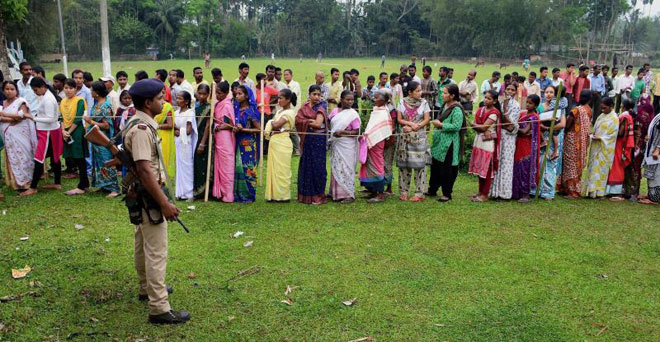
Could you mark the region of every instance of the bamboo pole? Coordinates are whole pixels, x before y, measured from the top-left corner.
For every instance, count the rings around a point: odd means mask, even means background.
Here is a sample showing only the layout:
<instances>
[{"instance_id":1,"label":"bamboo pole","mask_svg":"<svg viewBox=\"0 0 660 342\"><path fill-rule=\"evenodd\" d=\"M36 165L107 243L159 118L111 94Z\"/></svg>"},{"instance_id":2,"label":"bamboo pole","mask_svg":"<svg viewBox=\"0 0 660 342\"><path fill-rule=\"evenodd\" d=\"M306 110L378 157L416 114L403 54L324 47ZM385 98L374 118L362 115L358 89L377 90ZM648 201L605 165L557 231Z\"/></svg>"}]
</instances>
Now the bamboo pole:
<instances>
[{"instance_id":1,"label":"bamboo pole","mask_svg":"<svg viewBox=\"0 0 660 342\"><path fill-rule=\"evenodd\" d=\"M260 130L260 141L259 152L260 150L259 170L258 185L261 186L263 185L263 163L264 163L263 159L264 141L264 126L265 106L265 102L264 104L265 98L264 90L265 84L263 78L260 82L261 101Z\"/></svg>"},{"instance_id":2,"label":"bamboo pole","mask_svg":"<svg viewBox=\"0 0 660 342\"><path fill-rule=\"evenodd\" d=\"M544 159L541 168L540 176L538 182L536 190L535 198L538 199L540 195L541 189L543 185L543 181L547 162L548 155L550 150L549 146L550 147L553 142L553 135L556 118L557 113L559 106L560 95L563 87L563 83L560 83L557 88L557 92L555 102L555 107L554 107L552 120L550 128L548 142L546 146L546 150L544 154ZM558 145L553 148L558 149ZM551 186L556 186L556 183Z\"/></svg>"}]
</instances>

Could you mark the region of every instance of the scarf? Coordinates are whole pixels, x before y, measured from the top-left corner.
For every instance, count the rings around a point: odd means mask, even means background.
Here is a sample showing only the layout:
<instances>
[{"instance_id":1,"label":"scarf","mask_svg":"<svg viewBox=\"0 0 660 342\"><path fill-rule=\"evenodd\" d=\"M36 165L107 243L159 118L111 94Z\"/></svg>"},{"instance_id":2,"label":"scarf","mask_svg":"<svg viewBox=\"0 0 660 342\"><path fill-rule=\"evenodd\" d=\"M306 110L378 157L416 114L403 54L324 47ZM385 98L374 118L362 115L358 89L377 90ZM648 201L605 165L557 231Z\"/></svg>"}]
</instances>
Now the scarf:
<instances>
[{"instance_id":1,"label":"scarf","mask_svg":"<svg viewBox=\"0 0 660 342\"><path fill-rule=\"evenodd\" d=\"M78 96L74 96L72 99L67 97L62 100L59 107L63 120L63 124L65 128L71 127L76 117L78 104L82 99L85 107L85 112L87 111L87 107L82 98Z\"/></svg>"},{"instance_id":2,"label":"scarf","mask_svg":"<svg viewBox=\"0 0 660 342\"><path fill-rule=\"evenodd\" d=\"M410 120L414 119L417 113L417 108L422 105L422 99L417 99L407 96L402 99L404 105L406 117Z\"/></svg>"},{"instance_id":3,"label":"scarf","mask_svg":"<svg viewBox=\"0 0 660 342\"><path fill-rule=\"evenodd\" d=\"M363 140L365 140L368 148L371 148L382 141L388 138L392 135L392 122L390 114L386 106L380 107L374 106L366 127Z\"/></svg>"},{"instance_id":4,"label":"scarf","mask_svg":"<svg viewBox=\"0 0 660 342\"><path fill-rule=\"evenodd\" d=\"M339 111L339 108L336 108L333 112L337 111L338 113L335 114L330 121L331 133L330 140L338 139L333 135L337 132L345 130L355 119L360 120L359 114L352 108L346 109Z\"/></svg>"}]
</instances>

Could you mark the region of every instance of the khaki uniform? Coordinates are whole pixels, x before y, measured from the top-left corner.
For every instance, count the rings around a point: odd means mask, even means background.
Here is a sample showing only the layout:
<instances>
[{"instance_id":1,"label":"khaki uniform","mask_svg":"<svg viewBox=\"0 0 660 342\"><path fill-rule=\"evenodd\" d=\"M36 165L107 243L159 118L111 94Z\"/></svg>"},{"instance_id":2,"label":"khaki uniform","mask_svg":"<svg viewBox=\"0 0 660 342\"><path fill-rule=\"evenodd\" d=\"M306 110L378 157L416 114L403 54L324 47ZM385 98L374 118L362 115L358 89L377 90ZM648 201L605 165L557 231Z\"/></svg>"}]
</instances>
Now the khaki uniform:
<instances>
[{"instance_id":1,"label":"khaki uniform","mask_svg":"<svg viewBox=\"0 0 660 342\"><path fill-rule=\"evenodd\" d=\"M142 224L135 226L135 266L139 280L139 294L149 296L150 315L157 315L171 310L165 282L166 266L168 251L168 226L166 220L159 224L152 224L144 208L142 214ZM134 162L148 160L154 177L158 178L158 183L163 183L163 177L159 158L157 141L158 137L153 135L158 126L155 120L143 112L138 110L131 120L139 120L143 122L133 126L126 133L124 137L124 148L132 155Z\"/></svg>"}]
</instances>

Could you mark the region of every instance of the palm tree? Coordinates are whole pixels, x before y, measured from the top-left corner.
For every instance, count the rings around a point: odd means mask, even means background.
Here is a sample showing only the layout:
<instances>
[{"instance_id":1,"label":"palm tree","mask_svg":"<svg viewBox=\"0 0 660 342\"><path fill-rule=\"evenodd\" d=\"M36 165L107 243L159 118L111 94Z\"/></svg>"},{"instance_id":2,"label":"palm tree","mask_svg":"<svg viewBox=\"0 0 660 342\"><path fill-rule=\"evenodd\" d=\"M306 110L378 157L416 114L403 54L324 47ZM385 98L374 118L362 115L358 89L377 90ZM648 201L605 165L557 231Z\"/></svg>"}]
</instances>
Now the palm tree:
<instances>
[{"instance_id":1,"label":"palm tree","mask_svg":"<svg viewBox=\"0 0 660 342\"><path fill-rule=\"evenodd\" d=\"M160 41L167 51L171 51L171 45L174 40L173 38L178 30L184 17L184 12L183 3L178 0L155 0L156 10L148 17L148 21L152 28L156 37Z\"/></svg>"}]
</instances>

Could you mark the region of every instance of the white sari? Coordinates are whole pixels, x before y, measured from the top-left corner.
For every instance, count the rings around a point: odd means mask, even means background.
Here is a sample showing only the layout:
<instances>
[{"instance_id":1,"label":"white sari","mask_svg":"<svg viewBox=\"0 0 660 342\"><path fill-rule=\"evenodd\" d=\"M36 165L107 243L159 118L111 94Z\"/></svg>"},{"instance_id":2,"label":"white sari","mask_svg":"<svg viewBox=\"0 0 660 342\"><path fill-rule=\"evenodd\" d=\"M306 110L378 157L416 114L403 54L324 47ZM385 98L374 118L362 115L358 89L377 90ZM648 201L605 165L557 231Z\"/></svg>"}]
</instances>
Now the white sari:
<instances>
[{"instance_id":1,"label":"white sari","mask_svg":"<svg viewBox=\"0 0 660 342\"><path fill-rule=\"evenodd\" d=\"M194 156L198 133L194 109L188 109L182 113L180 108L175 114L174 125L180 132L178 137L175 137L176 157L176 197L184 199L192 199L194 196L193 192L194 188ZM189 122L192 126L192 131L190 135L187 134L187 125Z\"/></svg>"},{"instance_id":2,"label":"white sari","mask_svg":"<svg viewBox=\"0 0 660 342\"><path fill-rule=\"evenodd\" d=\"M354 189L355 191L355 176L358 157L358 141L357 137L335 137L334 133L345 130L356 120L360 120L358 113L353 109L347 109L339 112L330 118L331 135L329 140L330 148L332 177L350 198L355 198Z\"/></svg>"},{"instance_id":3,"label":"white sari","mask_svg":"<svg viewBox=\"0 0 660 342\"><path fill-rule=\"evenodd\" d=\"M37 143L36 130L34 122L28 119L23 119L16 123L0 122L0 133L4 141L6 157L5 160L7 172L6 184L14 189L25 189L29 187L31 182L34 168L34 159ZM23 117L23 112L19 109L23 104L27 105L26 100L19 97L6 107L1 110L7 113Z\"/></svg>"}]
</instances>

